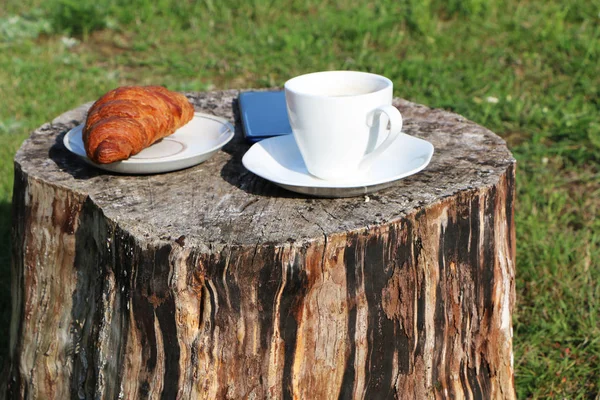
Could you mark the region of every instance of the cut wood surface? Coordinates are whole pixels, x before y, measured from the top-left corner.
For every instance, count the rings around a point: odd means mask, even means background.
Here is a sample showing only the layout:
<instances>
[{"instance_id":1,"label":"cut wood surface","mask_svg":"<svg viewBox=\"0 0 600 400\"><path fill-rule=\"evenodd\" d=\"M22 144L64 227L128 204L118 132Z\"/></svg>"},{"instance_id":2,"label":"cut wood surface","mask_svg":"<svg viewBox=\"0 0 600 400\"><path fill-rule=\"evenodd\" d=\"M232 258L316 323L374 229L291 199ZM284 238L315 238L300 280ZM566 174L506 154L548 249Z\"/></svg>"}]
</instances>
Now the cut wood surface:
<instances>
[{"instance_id":1,"label":"cut wood surface","mask_svg":"<svg viewBox=\"0 0 600 400\"><path fill-rule=\"evenodd\" d=\"M9 358L2 390L7 398L190 399L261 399L514 398L511 320L515 297L515 235L513 215L515 161L500 137L458 115L397 99L393 100L404 116L404 132L428 140L436 147L433 159L424 171L399 181L395 186L367 196L342 199L318 199L287 192L245 170L240 161L248 146L243 142L237 107L238 91L187 94L197 110L230 119L236 126L236 137L209 161L183 171L147 176L126 176L107 173L89 166L65 149L61 139L69 129L83 122L90 103L66 113L35 130L15 156L12 286L13 308Z\"/></svg>"}]
</instances>

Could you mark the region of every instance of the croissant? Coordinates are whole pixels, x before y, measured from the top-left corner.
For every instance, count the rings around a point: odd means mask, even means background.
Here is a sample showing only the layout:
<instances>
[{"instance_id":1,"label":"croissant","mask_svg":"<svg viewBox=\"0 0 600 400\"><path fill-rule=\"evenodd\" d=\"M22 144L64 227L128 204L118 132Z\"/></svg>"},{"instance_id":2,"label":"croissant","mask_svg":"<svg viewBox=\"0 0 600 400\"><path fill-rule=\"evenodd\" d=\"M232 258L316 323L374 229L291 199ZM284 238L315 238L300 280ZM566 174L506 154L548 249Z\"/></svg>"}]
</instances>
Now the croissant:
<instances>
[{"instance_id":1,"label":"croissant","mask_svg":"<svg viewBox=\"0 0 600 400\"><path fill-rule=\"evenodd\" d=\"M172 134L191 120L194 113L194 108L184 95L159 86L129 86L117 88L108 92L96 101L89 110L83 132L83 142L87 155L93 162L101 164L111 163L129 158L160 139Z\"/></svg>"}]
</instances>

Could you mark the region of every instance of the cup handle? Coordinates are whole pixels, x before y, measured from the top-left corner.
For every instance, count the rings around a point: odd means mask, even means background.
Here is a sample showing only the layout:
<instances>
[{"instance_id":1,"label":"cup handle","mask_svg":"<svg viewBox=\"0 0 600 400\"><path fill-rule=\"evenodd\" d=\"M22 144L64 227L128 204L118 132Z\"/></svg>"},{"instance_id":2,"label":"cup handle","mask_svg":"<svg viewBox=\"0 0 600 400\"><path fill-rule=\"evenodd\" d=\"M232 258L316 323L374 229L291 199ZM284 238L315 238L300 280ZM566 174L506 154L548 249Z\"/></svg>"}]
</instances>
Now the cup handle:
<instances>
[{"instance_id":1,"label":"cup handle","mask_svg":"<svg viewBox=\"0 0 600 400\"><path fill-rule=\"evenodd\" d=\"M384 113L388 116L390 127L388 136L379 146L364 156L359 165L359 169L367 168L370 167L374 160L386 150L398 137L402 129L403 121L400 111L392 105L382 105L373 110L373 121L375 121Z\"/></svg>"}]
</instances>

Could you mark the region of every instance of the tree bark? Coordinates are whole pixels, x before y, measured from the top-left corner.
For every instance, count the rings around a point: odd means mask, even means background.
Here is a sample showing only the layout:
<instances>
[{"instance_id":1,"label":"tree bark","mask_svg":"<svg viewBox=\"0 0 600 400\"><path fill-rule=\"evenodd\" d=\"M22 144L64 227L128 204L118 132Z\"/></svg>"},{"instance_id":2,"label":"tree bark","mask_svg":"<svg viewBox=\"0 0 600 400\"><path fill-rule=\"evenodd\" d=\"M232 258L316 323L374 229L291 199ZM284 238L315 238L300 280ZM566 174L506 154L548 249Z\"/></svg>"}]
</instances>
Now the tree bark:
<instances>
[{"instance_id":1,"label":"tree bark","mask_svg":"<svg viewBox=\"0 0 600 400\"><path fill-rule=\"evenodd\" d=\"M455 114L395 99L405 119L405 132L432 141L437 151L427 169L379 193L351 199L315 199L289 193L251 174L241 166L241 157L248 146L243 143L236 102L238 91L187 94L198 110L235 120L237 137L212 159L194 168L162 175L128 176L108 174L88 166L63 149L62 135L83 121L88 104L67 113L34 131L15 156L12 286L13 304L9 358L2 391L7 398L190 399L310 399L515 398L512 358L512 314L515 297L515 235L513 213L515 162L503 141L491 132Z\"/></svg>"}]
</instances>

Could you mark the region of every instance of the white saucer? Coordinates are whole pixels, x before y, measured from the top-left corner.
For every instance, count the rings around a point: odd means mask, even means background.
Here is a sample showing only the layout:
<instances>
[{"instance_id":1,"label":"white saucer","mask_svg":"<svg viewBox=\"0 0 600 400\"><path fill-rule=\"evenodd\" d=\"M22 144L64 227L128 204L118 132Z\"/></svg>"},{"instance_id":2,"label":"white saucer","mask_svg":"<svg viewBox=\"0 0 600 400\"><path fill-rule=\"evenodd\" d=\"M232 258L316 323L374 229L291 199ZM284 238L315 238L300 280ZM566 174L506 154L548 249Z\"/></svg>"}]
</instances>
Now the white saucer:
<instances>
[{"instance_id":1,"label":"white saucer","mask_svg":"<svg viewBox=\"0 0 600 400\"><path fill-rule=\"evenodd\" d=\"M225 119L211 115L200 113L195 113L191 121L171 135L159 141L126 160L108 164L96 164L87 157L82 140L82 131L84 124L75 127L64 136L63 143L68 150L84 159L88 163L98 168L113 172L128 174L149 174L173 171L197 165L208 159L234 137L234 127Z\"/></svg>"},{"instance_id":2,"label":"white saucer","mask_svg":"<svg viewBox=\"0 0 600 400\"><path fill-rule=\"evenodd\" d=\"M395 181L421 171L429 164L434 151L433 145L425 140L401 133L399 138L378 158L367 172L339 181L322 180L309 174L294 139L293 135L288 135L269 138L256 143L247 151L242 160L243 165L251 172L288 190L304 194L322 197L349 197L363 195L391 186Z\"/></svg>"}]
</instances>

